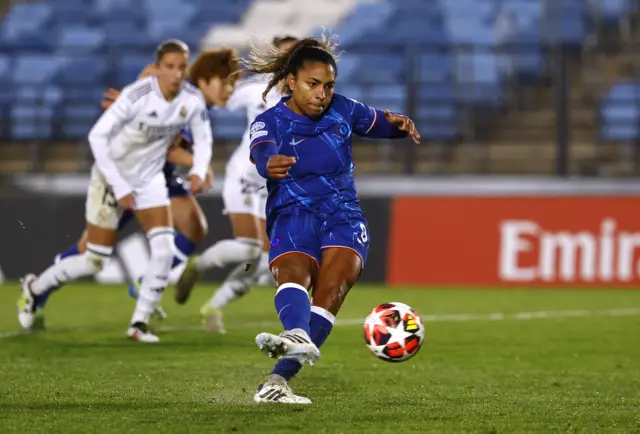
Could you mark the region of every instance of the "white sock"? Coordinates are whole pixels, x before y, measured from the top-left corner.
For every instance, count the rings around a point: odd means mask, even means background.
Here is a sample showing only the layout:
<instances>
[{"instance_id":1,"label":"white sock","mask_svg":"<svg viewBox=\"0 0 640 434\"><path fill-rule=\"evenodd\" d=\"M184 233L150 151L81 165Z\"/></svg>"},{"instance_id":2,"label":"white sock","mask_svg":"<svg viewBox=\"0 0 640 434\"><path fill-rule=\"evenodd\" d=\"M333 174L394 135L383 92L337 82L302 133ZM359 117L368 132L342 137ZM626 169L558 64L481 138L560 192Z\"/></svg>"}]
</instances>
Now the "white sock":
<instances>
[{"instance_id":1,"label":"white sock","mask_svg":"<svg viewBox=\"0 0 640 434\"><path fill-rule=\"evenodd\" d=\"M164 290L167 285L174 254L174 232L173 228L167 227L158 227L150 230L147 235L151 252L151 257L147 268L143 276L135 309L131 321L131 325L140 322L147 324L152 313L161 299Z\"/></svg>"},{"instance_id":2,"label":"white sock","mask_svg":"<svg viewBox=\"0 0 640 434\"><path fill-rule=\"evenodd\" d=\"M256 272L254 276L254 284L260 285L267 286L267 285L276 286L277 284L269 267L269 252L263 251L261 255L258 263Z\"/></svg>"},{"instance_id":3,"label":"white sock","mask_svg":"<svg viewBox=\"0 0 640 434\"><path fill-rule=\"evenodd\" d=\"M198 271L203 272L212 268L221 268L227 265L237 263L249 263L257 258L261 250L261 244L260 240L248 238L238 238L234 239L228 239L219 241L209 248L195 259L194 266Z\"/></svg>"},{"instance_id":4,"label":"white sock","mask_svg":"<svg viewBox=\"0 0 640 434\"><path fill-rule=\"evenodd\" d=\"M257 265L259 261L258 256L252 260L241 263L232 270L218 290L214 294L209 301L208 305L216 309L222 309L232 302L247 294L251 289L252 284L256 281L255 277L258 270Z\"/></svg>"},{"instance_id":5,"label":"white sock","mask_svg":"<svg viewBox=\"0 0 640 434\"><path fill-rule=\"evenodd\" d=\"M41 295L49 290L86 276L89 276L99 272L110 257L113 248L91 244L87 244L87 251L79 255L70 256L59 261L45 270L32 284L30 288L34 295Z\"/></svg>"}]
</instances>

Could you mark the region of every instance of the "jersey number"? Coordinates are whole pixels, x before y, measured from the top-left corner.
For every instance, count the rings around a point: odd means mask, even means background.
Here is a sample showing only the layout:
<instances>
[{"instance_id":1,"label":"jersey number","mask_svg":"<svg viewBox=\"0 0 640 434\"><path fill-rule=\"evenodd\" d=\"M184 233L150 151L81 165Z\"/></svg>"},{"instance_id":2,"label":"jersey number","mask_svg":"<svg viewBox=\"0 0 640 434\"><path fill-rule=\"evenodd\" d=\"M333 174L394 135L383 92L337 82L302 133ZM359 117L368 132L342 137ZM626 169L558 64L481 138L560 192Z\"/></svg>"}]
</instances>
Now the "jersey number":
<instances>
[{"instance_id":1,"label":"jersey number","mask_svg":"<svg viewBox=\"0 0 640 434\"><path fill-rule=\"evenodd\" d=\"M360 223L360 230L361 228L360 239L363 244L364 244L368 242L368 238L367 229L365 225L366 224Z\"/></svg>"},{"instance_id":2,"label":"jersey number","mask_svg":"<svg viewBox=\"0 0 640 434\"><path fill-rule=\"evenodd\" d=\"M113 192L111 188L110 187L106 187L103 194L102 201L103 205L110 206L108 207L115 208L117 205L117 201Z\"/></svg>"}]
</instances>

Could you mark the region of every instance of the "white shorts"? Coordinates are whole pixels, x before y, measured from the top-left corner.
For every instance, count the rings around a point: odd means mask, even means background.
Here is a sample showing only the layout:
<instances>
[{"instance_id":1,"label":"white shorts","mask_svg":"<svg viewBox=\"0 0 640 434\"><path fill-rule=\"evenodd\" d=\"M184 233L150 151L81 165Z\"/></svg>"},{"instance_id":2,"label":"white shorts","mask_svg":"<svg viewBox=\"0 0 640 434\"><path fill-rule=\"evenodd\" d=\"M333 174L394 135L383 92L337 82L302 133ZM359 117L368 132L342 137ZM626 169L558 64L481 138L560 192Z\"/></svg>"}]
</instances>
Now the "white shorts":
<instances>
[{"instance_id":1,"label":"white shorts","mask_svg":"<svg viewBox=\"0 0 640 434\"><path fill-rule=\"evenodd\" d=\"M117 230L119 221L123 211L117 206L117 202L111 188L106 181L95 165L92 168L86 203L86 221L93 225L107 229ZM134 189L133 193L135 205L135 210L141 210L170 205L164 174L160 172L145 185L143 187Z\"/></svg>"},{"instance_id":2,"label":"white shorts","mask_svg":"<svg viewBox=\"0 0 640 434\"><path fill-rule=\"evenodd\" d=\"M250 214L262 220L266 220L266 205L268 193L266 187L266 182L263 178L258 179L252 176L244 174L242 170L238 170L227 165L223 187L222 196L224 203L224 214Z\"/></svg>"}]
</instances>

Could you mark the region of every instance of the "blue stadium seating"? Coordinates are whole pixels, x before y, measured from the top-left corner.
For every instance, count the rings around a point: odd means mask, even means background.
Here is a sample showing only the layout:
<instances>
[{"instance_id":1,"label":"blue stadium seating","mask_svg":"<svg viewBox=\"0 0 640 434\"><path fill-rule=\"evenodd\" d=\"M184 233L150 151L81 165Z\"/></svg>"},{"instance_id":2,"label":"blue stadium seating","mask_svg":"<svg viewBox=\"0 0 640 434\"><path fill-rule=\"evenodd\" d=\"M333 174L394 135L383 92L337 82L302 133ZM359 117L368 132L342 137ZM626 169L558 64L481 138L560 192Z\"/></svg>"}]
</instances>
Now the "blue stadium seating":
<instances>
[{"instance_id":1,"label":"blue stadium seating","mask_svg":"<svg viewBox=\"0 0 640 434\"><path fill-rule=\"evenodd\" d=\"M503 102L503 84L514 79L533 81L541 79L545 64L544 43L559 43L578 48L583 43L590 16L610 25L617 25L636 8L633 0L383 0L361 3L332 31L338 35L345 51L340 62L338 91L375 106L400 111L405 109L407 93L414 92L417 122L426 128L425 139L454 140L458 135L459 108L498 108ZM141 69L152 60L152 50L162 38L179 37L196 46L212 25L239 22L252 0L44 0L37 3L15 3L0 25L0 107L0 111L11 115L13 135L18 138L42 137L51 132L51 120L65 119L65 124L54 130L77 137L85 134L98 113L98 102L105 87L120 87L136 78ZM617 91L627 85L617 85L602 101L603 137L630 137L638 134L636 125L615 126L615 120L628 120L638 116L635 103L618 104ZM246 127L239 115L218 110L213 116L216 137L237 139ZM25 100L38 100L34 109L28 110ZM24 105L12 106L21 100Z\"/></svg>"},{"instance_id":2,"label":"blue stadium seating","mask_svg":"<svg viewBox=\"0 0 640 434\"><path fill-rule=\"evenodd\" d=\"M600 139L604 141L636 141L640 140L640 82L628 82L626 83L617 83L603 96L600 105Z\"/></svg>"}]
</instances>

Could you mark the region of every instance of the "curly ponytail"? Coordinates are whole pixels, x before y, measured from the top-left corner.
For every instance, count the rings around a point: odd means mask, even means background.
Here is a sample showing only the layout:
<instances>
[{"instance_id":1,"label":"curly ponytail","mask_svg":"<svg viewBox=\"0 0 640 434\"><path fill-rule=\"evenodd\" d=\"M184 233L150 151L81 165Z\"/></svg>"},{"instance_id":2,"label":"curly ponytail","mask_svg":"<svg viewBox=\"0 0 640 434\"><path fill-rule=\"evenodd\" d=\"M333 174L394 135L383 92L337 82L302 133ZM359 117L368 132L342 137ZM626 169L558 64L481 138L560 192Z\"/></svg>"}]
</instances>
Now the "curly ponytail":
<instances>
[{"instance_id":1,"label":"curly ponytail","mask_svg":"<svg viewBox=\"0 0 640 434\"><path fill-rule=\"evenodd\" d=\"M260 74L273 74L263 95L264 101L270 90L276 87L284 94L290 94L290 90L287 85L286 80L289 74L296 75L306 61L316 61L332 65L337 76L337 60L339 56L335 53L337 45L331 38L323 35L321 39L310 37L299 40L288 50L283 52L270 43L264 51L254 44L250 44L252 49L249 55L249 59L245 60L246 72Z\"/></svg>"}]
</instances>

